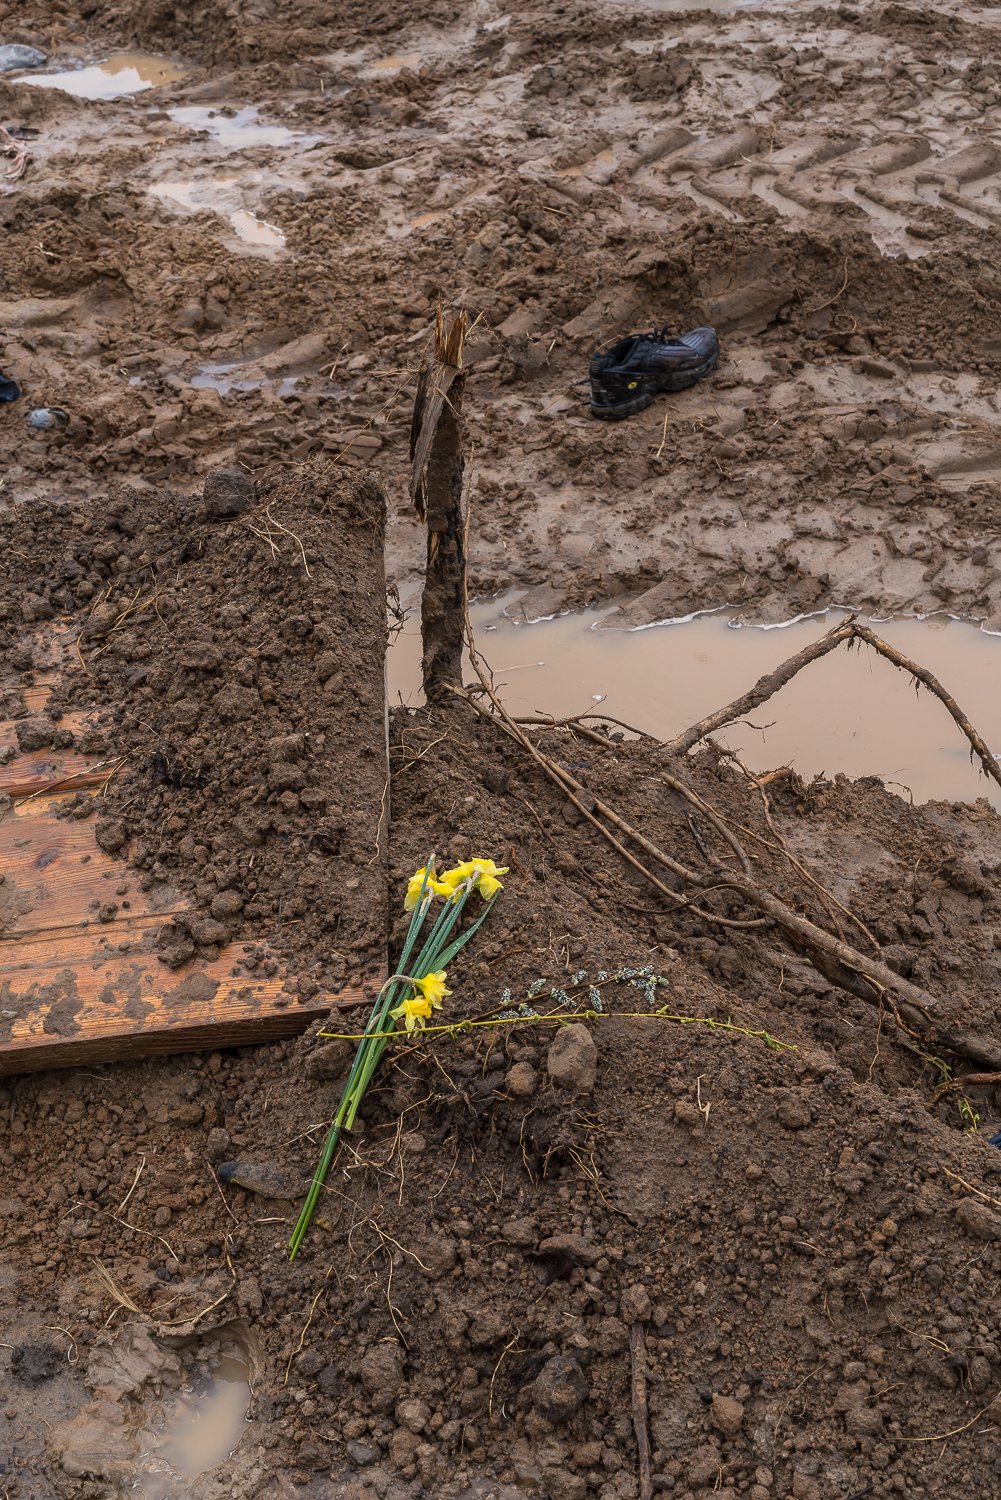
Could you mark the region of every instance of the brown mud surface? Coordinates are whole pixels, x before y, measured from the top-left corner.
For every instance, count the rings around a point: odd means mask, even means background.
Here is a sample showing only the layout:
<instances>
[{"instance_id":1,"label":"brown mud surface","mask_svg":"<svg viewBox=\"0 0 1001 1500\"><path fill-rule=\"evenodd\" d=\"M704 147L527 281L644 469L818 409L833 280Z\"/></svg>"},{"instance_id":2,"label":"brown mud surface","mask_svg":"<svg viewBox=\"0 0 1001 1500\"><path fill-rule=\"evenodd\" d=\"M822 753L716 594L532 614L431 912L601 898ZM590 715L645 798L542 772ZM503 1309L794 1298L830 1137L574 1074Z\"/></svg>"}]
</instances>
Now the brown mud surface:
<instances>
[{"instance_id":1,"label":"brown mud surface","mask_svg":"<svg viewBox=\"0 0 1001 1500\"><path fill-rule=\"evenodd\" d=\"M648 4L399 7L233 4L43 6L7 10L3 39L90 61L123 50L165 54L186 71L179 83L103 103L0 78L3 123L31 130L29 174L0 197L0 365L25 391L0 417L0 643L9 718L40 667L32 643L50 618L106 625L102 647L67 665L55 710L99 710L98 734L129 761L92 810L139 879L177 883L206 922L164 934L165 967L232 941L269 945L309 999L352 977L338 953L397 952L403 928L367 893L383 847L391 913L429 848L511 864L502 902L451 973L454 1014L474 1016L532 984L653 965L672 1013L732 1022L736 1032L651 1018L594 1020L587 1039L529 1026L448 1038L388 1057L294 1265L284 1248L350 1058L350 1043L305 1041L17 1079L0 1087L0 1494L14 1500L127 1496L632 1500L639 1494L631 1402L630 1334L645 1329L654 1489L682 1500L829 1500L1001 1492L1001 1154L985 1139L1001 1103L990 1082L943 1094L935 1043L827 980L776 933L709 925L657 898L522 756L464 706L393 714L387 851L380 775L332 781L320 736L382 704L382 678L327 656L330 611L355 612L379 654L382 581L358 567L352 527L380 536L388 496L388 569L404 592L416 589L425 541L405 496L410 393L439 288L480 316L470 344L471 589L528 586L523 615L618 599L622 623L644 623L727 602L762 620L835 604L1001 620L997 501L1001 462L999 11L970 7L766 5L719 13ZM837 912L776 846L781 841L868 930L887 964L940 999L943 1021L997 1036L1000 845L987 802L910 806L876 782L769 783L770 826L759 794L710 747L683 767L703 797L747 834L757 878L819 922ZM593 347L632 328L707 320L720 327L724 355L713 379L618 426L591 422L579 386ZM249 1419L233 1458L198 1479L152 1471L152 1432L178 1389L236 1348L251 1368ZM594 743L553 732L549 751L665 848L694 859L704 834L660 777L679 766L647 742ZM238 515L206 515L201 486L220 464L253 474L257 499ZM256 1166L262 1193L214 1182L210 1163ZM628 979L604 992L608 1012L650 1008ZM65 407L67 427L29 431L27 407ZM122 610L145 587L163 597L160 614ZM359 872L330 890L330 851Z\"/></svg>"}]
</instances>

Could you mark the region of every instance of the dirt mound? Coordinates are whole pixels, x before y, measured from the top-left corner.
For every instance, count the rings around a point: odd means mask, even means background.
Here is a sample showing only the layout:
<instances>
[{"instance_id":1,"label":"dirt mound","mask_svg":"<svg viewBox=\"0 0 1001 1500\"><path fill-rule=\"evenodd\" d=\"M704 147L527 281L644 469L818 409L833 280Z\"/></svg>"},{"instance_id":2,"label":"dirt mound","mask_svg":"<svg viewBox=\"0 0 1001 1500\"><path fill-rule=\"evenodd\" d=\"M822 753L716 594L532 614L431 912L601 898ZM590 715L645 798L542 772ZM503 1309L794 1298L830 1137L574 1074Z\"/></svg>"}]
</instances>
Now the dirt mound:
<instances>
[{"instance_id":1,"label":"dirt mound","mask_svg":"<svg viewBox=\"0 0 1001 1500\"><path fill-rule=\"evenodd\" d=\"M112 781L97 798L81 792L65 809L74 818L97 816L97 840L108 852L126 852L148 890L165 884L195 898L192 910L161 927L157 946L172 967L195 955L214 958L227 940L260 941L303 965L302 994L337 988L384 961L384 915L370 874L378 864L386 790L378 752L383 716L382 494L371 481L349 481L319 466L254 483L242 470L214 470L198 497L122 491L101 508L25 507L14 512L22 546L3 563L1 616L9 632L35 632L48 621L68 622L76 640L45 714L57 726L71 710L90 712L80 748L129 767L119 787ZM4 653L13 706L48 662L51 649L22 639Z\"/></svg>"},{"instance_id":2,"label":"dirt mound","mask_svg":"<svg viewBox=\"0 0 1001 1500\"><path fill-rule=\"evenodd\" d=\"M650 895L526 761L512 758L495 730L457 711L395 715L392 879L398 897L444 807L453 808L445 857L488 849L513 867L492 922L453 969L455 1015L481 1015L509 990L543 1012L599 984L603 1014L589 1023L593 1043L530 1025L408 1048L385 1071L340 1159L300 1261L283 1258L292 1206L229 1189L230 1220L201 1158L205 1152L277 1168L293 1193L316 1157L315 1122L327 1116L352 1052L349 1043L308 1044L20 1083L9 1105L24 1128L4 1148L19 1174L9 1244L35 1243L33 1281L54 1295L85 1361L106 1344L107 1293L87 1270L94 1255L153 1321L189 1316L223 1296L211 1321L248 1319L256 1372L253 1416L270 1447L237 1452L235 1475L254 1493L255 1475L346 1498L363 1484L392 1499L480 1492L611 1499L636 1494L629 1340L644 1329L653 1469L659 1487L682 1496L843 1497L861 1492L945 1494L954 1478L929 1468L925 1439L964 1427L962 1465L975 1491L990 1494L1001 1452L992 1420L976 1420L997 1387L1001 1356L985 1307L1000 1229L1001 1156L967 1133L954 1091L928 1107L942 1074L880 1010L843 993L767 935L712 932L685 913L650 909ZM778 782L770 788L774 826L827 879L839 850L833 893L965 1016L988 1018L979 998L996 988L996 879L957 877L957 850L996 845L996 818L977 809L907 809L880 788ZM666 848L692 837L658 775L672 762L638 743L605 750L553 735L546 746ZM687 765L701 796L752 835L779 888L801 888L790 864L774 852L758 795L708 752ZM98 1494L109 1481L97 1456L81 1465L78 1429L55 1424L44 1463L55 1494ZM108 1213L134 1177L138 1151L147 1164L128 1202L129 1233ZM688 1024L651 1017L645 965L661 980L653 1001ZM70 1400L70 1371L45 1388L52 1402ZM986 1113L986 1091L965 1090Z\"/></svg>"},{"instance_id":3,"label":"dirt mound","mask_svg":"<svg viewBox=\"0 0 1001 1500\"><path fill-rule=\"evenodd\" d=\"M99 104L0 80L3 120L29 129L30 170L0 201L1 366L25 391L0 417L0 635L20 723L42 662L29 639L65 612L91 616L54 710L103 709L97 737L129 754L96 813L143 880L181 885L206 925L167 930L167 960L231 935L279 950L312 996L343 978L341 941L399 951L404 883L435 841L449 858L487 852L512 868L500 907L454 969L454 1015L479 1016L509 991L540 1009L601 985L590 1041L531 1026L450 1036L394 1055L341 1153L301 1260L287 1264L286 1239L351 1055L349 1042L305 1042L20 1080L0 1089L0 1345L14 1345L0 1423L0 1485L15 1499L104 1500L140 1480L146 1392L132 1360L139 1343L168 1366L178 1325L241 1340L254 1366L252 1422L227 1472L184 1483L194 1500L233 1496L634 1500L633 1349L645 1340L655 1491L684 1500L828 1500L998 1492L1000 1350L991 1306L1001 1240L1001 1154L984 1139L1001 1106L995 1082L959 1083L963 1059L829 980L772 932L702 923L643 885L534 769L464 707L392 716L392 781L330 759L333 716L381 711L380 675L329 658L331 620L351 619L374 661L384 634L382 578L355 570L344 541L388 527L388 569L405 591L417 587L426 539L406 498L410 394L440 288L473 315L464 406L472 439L471 589L524 588L523 615L615 599L618 623L641 624L724 602L771 622L833 604L1001 620L996 484L1001 480L998 37L989 8L745 6L727 15L609 4L422 8L251 3L37 6L30 0L4 35L72 60L136 45L191 65L181 84ZM888 965L937 997L949 1018L996 1035L998 820L987 806L910 808L876 784L769 782L770 828L758 790L707 751L683 765L702 795L749 841L755 874L819 921L864 924ZM708 320L722 329L723 357L712 379L613 427L586 414L586 360L593 348L635 329ZM554 732L545 747L665 847L694 853L700 836L661 778L679 766L647 743L604 746ZM361 897L375 846L358 821L381 819L387 799L392 916ZM258 493L246 511L232 480L205 514L202 483L220 465L253 474ZM218 1187L208 1166L235 1159L287 1198ZM27 408L64 406L68 426L30 429ZM646 966L666 982L654 994L679 1021L650 1018ZM342 857L364 885L334 890L328 867ZM340 479L358 461L372 465L376 488ZM781 852L781 841L830 893L824 899Z\"/></svg>"}]
</instances>

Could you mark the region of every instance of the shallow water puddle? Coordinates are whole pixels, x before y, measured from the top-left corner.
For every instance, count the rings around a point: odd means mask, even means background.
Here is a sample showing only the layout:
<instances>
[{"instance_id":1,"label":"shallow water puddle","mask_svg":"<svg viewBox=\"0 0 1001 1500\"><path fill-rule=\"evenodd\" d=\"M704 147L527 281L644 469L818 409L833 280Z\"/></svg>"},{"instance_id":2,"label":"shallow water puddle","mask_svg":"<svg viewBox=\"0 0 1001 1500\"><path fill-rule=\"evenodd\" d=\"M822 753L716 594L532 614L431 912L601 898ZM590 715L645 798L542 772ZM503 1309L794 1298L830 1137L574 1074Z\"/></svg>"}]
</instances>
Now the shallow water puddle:
<instances>
[{"instance_id":1,"label":"shallow water puddle","mask_svg":"<svg viewBox=\"0 0 1001 1500\"><path fill-rule=\"evenodd\" d=\"M233 1354L222 1356L208 1373L199 1376L189 1390L179 1393L167 1407L164 1427L156 1438L154 1449L145 1459L137 1492L147 1500L181 1500L189 1495L191 1481L224 1463L238 1446L246 1428L246 1419L251 1399L250 1368L243 1358Z\"/></svg>"},{"instance_id":2,"label":"shallow water puddle","mask_svg":"<svg viewBox=\"0 0 1001 1500\"><path fill-rule=\"evenodd\" d=\"M246 243L268 248L283 249L286 244L285 234L279 228L261 219L251 212L244 210L236 210L228 215L229 221L239 237Z\"/></svg>"},{"instance_id":3,"label":"shallow water puddle","mask_svg":"<svg viewBox=\"0 0 1001 1500\"><path fill-rule=\"evenodd\" d=\"M258 390L272 385L280 399L293 395L301 377L291 376L275 381L266 377L252 378L235 376L231 373L242 368L240 362L208 363L202 366L199 371L190 377L190 384L196 388L211 388L224 396L235 390L239 392Z\"/></svg>"},{"instance_id":4,"label":"shallow water puddle","mask_svg":"<svg viewBox=\"0 0 1001 1500\"><path fill-rule=\"evenodd\" d=\"M79 97L91 100L109 100L134 94L180 81L185 75L185 70L169 60L161 57L138 53L124 53L114 55L100 63L52 72L35 72L18 78L16 82L43 87L55 88Z\"/></svg>"},{"instance_id":5,"label":"shallow water puddle","mask_svg":"<svg viewBox=\"0 0 1001 1500\"><path fill-rule=\"evenodd\" d=\"M421 59L419 53L409 55L391 55L374 60L369 65L372 69L380 71L397 71L407 68L413 68L420 64Z\"/></svg>"},{"instance_id":6,"label":"shallow water puddle","mask_svg":"<svg viewBox=\"0 0 1001 1500\"><path fill-rule=\"evenodd\" d=\"M515 714L545 713L559 717L600 710L665 740L746 692L758 679L833 626L841 616L832 612L777 628L733 627L726 612L630 631L594 627L615 617L605 609L524 625L514 624L502 611L515 601L510 594L471 611L478 647L494 671L504 703ZM910 677L865 646L850 652L844 647L813 663L751 716L752 724L730 726L715 736L757 771L791 764L805 779L817 774L881 777L891 789L916 799L970 800L983 796L1001 808L1001 790L970 764L968 744L942 705L923 689L918 696ZM992 747L1001 753L1001 640L970 624L939 617L873 622L874 632L938 677ZM419 616L414 611L389 653L390 702L418 703L420 678Z\"/></svg>"},{"instance_id":7,"label":"shallow water puddle","mask_svg":"<svg viewBox=\"0 0 1001 1500\"><path fill-rule=\"evenodd\" d=\"M193 130L210 132L224 147L236 149L244 147L263 146L312 145L323 139L320 135L297 132L281 125L260 123L257 108L246 107L230 114L221 109L196 106L186 106L169 109L168 114L170 119Z\"/></svg>"},{"instance_id":8,"label":"shallow water puddle","mask_svg":"<svg viewBox=\"0 0 1001 1500\"><path fill-rule=\"evenodd\" d=\"M149 185L150 193L161 200L189 210L210 210L226 218L240 239L249 244L268 249L284 249L286 244L285 236L282 230L245 209L226 207L223 201L228 190L239 182L236 176L220 177L208 180L178 179L166 180Z\"/></svg>"}]
</instances>

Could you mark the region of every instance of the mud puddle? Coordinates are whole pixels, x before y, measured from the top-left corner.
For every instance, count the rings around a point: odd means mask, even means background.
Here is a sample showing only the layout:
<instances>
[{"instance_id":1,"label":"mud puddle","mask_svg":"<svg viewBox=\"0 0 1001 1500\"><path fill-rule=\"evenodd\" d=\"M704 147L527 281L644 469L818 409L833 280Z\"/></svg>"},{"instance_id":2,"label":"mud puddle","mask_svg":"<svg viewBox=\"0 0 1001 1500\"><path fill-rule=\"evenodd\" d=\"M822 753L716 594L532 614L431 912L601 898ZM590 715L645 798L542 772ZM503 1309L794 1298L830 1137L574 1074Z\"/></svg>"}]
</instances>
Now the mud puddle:
<instances>
[{"instance_id":1,"label":"mud puddle","mask_svg":"<svg viewBox=\"0 0 1001 1500\"><path fill-rule=\"evenodd\" d=\"M237 149L261 146L279 147L293 145L307 146L315 144L324 138L320 135L294 131L285 126L261 122L256 107L250 106L230 112L224 109L199 106L182 106L168 110L168 117L178 124L213 135L226 149Z\"/></svg>"},{"instance_id":2,"label":"mud puddle","mask_svg":"<svg viewBox=\"0 0 1001 1500\"><path fill-rule=\"evenodd\" d=\"M208 210L225 217L240 240L249 245L268 250L284 250L287 243L283 231L244 207L229 207L225 201L240 179L234 176L221 176L206 180L172 179L150 184L149 192L161 201L191 212Z\"/></svg>"},{"instance_id":3,"label":"mud puddle","mask_svg":"<svg viewBox=\"0 0 1001 1500\"><path fill-rule=\"evenodd\" d=\"M503 614L517 598L511 594L473 608L472 616L479 649L494 671L504 704L515 714L547 713L559 717L601 710L665 741L745 692L759 678L832 627L841 616L831 612L778 627L739 626L726 611L629 631L613 629L614 609L592 610L523 626ZM802 777L842 772L853 778L877 775L892 789L917 801L987 799L1001 808L1001 791L970 764L968 746L944 708L926 692L916 693L910 678L865 646L859 651L839 650L809 666L746 722L729 727L715 736L755 771L790 764ZM1001 667L1001 640L968 623L940 617L869 622L880 636L937 676L991 745L1001 751L1001 701L995 689ZM419 615L414 611L389 653L390 702L420 702Z\"/></svg>"},{"instance_id":4,"label":"mud puddle","mask_svg":"<svg viewBox=\"0 0 1001 1500\"><path fill-rule=\"evenodd\" d=\"M223 1464L231 1456L245 1434L251 1396L250 1369L243 1353L229 1352L220 1356L209 1369L196 1376L189 1389L179 1392L165 1410L163 1426L155 1438L153 1450L143 1461L137 1492L146 1500L180 1500L190 1494L190 1482Z\"/></svg>"},{"instance_id":5,"label":"mud puddle","mask_svg":"<svg viewBox=\"0 0 1001 1500\"><path fill-rule=\"evenodd\" d=\"M285 377L277 381L262 377L253 378L240 376L233 373L243 368L238 362L206 364L190 377L190 385L196 388L212 388L224 397L233 391L244 392L273 388L279 398L289 397L295 393L301 377L295 376Z\"/></svg>"},{"instance_id":6,"label":"mud puddle","mask_svg":"<svg viewBox=\"0 0 1001 1500\"><path fill-rule=\"evenodd\" d=\"M88 100L112 100L178 82L185 77L185 70L167 58L141 53L120 53L101 62L46 72L35 72L18 77L14 81L35 86L54 88Z\"/></svg>"}]
</instances>

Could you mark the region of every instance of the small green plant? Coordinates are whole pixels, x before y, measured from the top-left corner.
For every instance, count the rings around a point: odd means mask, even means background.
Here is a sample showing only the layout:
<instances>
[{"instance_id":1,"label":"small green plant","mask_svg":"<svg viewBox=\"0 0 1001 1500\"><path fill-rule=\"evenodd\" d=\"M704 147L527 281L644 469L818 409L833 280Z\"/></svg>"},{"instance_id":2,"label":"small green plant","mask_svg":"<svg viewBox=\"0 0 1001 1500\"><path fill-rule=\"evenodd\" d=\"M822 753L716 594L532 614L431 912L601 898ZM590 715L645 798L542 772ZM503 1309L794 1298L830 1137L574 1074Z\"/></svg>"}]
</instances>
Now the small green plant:
<instances>
[{"instance_id":1,"label":"small green plant","mask_svg":"<svg viewBox=\"0 0 1001 1500\"><path fill-rule=\"evenodd\" d=\"M433 854L409 882L404 908L412 914L397 969L380 989L357 1047L352 1067L290 1243L290 1259L295 1260L315 1211L343 1130L351 1130L367 1089L391 1038L401 1030L404 1034L425 1028L450 992L445 985L448 966L486 919L502 886L499 877L508 872L489 859L474 858L438 875ZM478 918L455 937L466 903L475 890L488 903ZM444 903L422 944L418 944L437 897Z\"/></svg>"},{"instance_id":2,"label":"small green plant","mask_svg":"<svg viewBox=\"0 0 1001 1500\"><path fill-rule=\"evenodd\" d=\"M939 1084L932 1102L936 1103L950 1093L959 1089L959 1084L955 1079L952 1065L940 1057L919 1051L919 1056L935 1070L939 1078ZM977 1112L968 1096L960 1091L956 1100L956 1106L965 1130L975 1133L982 1121L981 1115Z\"/></svg>"}]
</instances>

